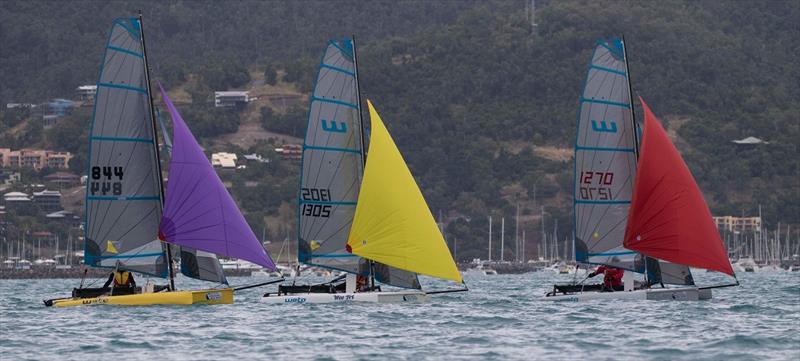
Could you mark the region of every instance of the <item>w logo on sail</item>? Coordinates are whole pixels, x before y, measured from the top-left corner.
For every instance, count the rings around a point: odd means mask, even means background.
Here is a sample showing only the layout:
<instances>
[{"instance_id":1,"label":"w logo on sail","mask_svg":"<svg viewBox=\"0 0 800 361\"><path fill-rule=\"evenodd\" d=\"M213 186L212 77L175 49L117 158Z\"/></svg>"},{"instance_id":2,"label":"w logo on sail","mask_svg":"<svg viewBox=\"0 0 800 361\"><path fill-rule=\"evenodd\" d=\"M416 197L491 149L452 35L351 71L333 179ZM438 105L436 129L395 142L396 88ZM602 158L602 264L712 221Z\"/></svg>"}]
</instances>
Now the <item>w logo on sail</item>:
<instances>
[{"instance_id":1,"label":"w logo on sail","mask_svg":"<svg viewBox=\"0 0 800 361\"><path fill-rule=\"evenodd\" d=\"M597 132L603 132L616 133L617 131L617 126L615 122L611 121L609 122L610 124L610 128L604 119L602 122L601 120L599 128L596 120L591 120L592 127L592 131L593 130Z\"/></svg>"},{"instance_id":2,"label":"w logo on sail","mask_svg":"<svg viewBox=\"0 0 800 361\"><path fill-rule=\"evenodd\" d=\"M336 121L330 121L330 125L328 124L328 120L322 119L321 122L322 129L329 132L342 133L346 133L347 131L347 127L345 122L341 122L341 121L337 123Z\"/></svg>"}]
</instances>

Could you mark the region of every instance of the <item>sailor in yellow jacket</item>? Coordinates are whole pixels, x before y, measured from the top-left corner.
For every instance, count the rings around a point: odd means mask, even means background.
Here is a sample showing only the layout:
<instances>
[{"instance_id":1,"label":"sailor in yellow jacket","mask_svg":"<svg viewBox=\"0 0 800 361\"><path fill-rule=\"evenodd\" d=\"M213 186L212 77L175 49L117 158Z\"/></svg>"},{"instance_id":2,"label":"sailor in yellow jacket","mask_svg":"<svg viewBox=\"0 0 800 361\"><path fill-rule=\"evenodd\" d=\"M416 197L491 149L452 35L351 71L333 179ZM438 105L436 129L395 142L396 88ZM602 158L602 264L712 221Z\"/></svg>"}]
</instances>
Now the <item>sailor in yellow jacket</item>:
<instances>
[{"instance_id":1,"label":"sailor in yellow jacket","mask_svg":"<svg viewBox=\"0 0 800 361\"><path fill-rule=\"evenodd\" d=\"M128 271L122 271L118 270L111 273L108 278L106 282L103 286L103 288L107 288L113 283L114 288L131 288L136 286L136 284L133 275Z\"/></svg>"}]
</instances>

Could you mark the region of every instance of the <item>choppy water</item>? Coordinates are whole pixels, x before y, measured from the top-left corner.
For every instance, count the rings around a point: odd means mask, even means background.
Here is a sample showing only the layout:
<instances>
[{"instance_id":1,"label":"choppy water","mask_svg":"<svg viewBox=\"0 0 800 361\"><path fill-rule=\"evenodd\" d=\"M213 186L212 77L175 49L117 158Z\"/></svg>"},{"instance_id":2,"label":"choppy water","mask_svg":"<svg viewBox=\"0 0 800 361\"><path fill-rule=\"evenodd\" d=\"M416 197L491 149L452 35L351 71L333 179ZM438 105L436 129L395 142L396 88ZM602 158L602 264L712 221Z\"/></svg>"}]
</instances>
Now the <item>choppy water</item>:
<instances>
[{"instance_id":1,"label":"choppy water","mask_svg":"<svg viewBox=\"0 0 800 361\"><path fill-rule=\"evenodd\" d=\"M439 295L426 304L265 305L257 302L263 288L238 292L234 305L133 307L98 306L61 309L43 307L41 300L63 294L77 284L79 280L0 280L0 358L41 360L118 358L131 359L300 359L375 359L380 360L403 359L590 359L800 360L800 272L740 274L741 287L715 290L712 301L696 302L637 301L573 303L542 302L540 298L555 280L565 281L573 277L542 272L523 275L465 276L471 292ZM696 274L697 282L708 284L727 281L718 275ZM231 278L232 285L258 282L257 278ZM202 287L202 283L181 279L179 288ZM447 283L425 280L426 289L447 287Z\"/></svg>"}]
</instances>

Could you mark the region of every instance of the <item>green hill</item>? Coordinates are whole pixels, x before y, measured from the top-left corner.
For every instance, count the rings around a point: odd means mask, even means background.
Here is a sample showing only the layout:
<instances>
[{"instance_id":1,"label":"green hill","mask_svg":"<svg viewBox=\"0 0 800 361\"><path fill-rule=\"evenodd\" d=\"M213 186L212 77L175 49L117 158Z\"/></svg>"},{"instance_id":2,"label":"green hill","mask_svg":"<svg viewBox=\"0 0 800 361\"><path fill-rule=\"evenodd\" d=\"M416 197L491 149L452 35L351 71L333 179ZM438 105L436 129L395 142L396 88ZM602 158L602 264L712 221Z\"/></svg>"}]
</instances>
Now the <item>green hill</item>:
<instances>
[{"instance_id":1,"label":"green hill","mask_svg":"<svg viewBox=\"0 0 800 361\"><path fill-rule=\"evenodd\" d=\"M571 230L572 165L568 155L573 141L578 98L592 47L598 39L624 34L628 45L633 91L646 99L674 137L716 215L755 214L761 203L767 226L800 222L800 155L797 148L800 137L800 65L800 4L795 1L746 2L676 1L650 2L616 1L537 1L536 27L529 26L524 1L477 2L254 2L71 2L69 7L57 2L3 2L0 14L0 71L5 82L0 92L2 102L40 102L53 97L72 97L75 86L94 82L105 35L112 18L143 9L154 76L172 87L183 87L188 95L184 105L185 117L205 142L226 149L217 139L260 112L268 129L299 136L305 123L305 102L284 108L273 102L259 103L236 114L220 113L207 104L212 90L252 87L253 73L265 73L298 94L308 94L325 41L354 33L358 37L362 86L365 97L373 100L415 174L434 213L448 223L448 239L458 238L460 259L483 256L488 213L512 219L517 201L521 204L523 228L534 243L541 237L539 211L544 206L548 233L558 221L561 239ZM286 209L295 197L297 164L281 161L272 168L256 169L229 177L236 184L259 179L259 186L234 190L254 229L261 230L265 217L274 237L282 237L289 218ZM52 130L37 138L35 124L29 132L19 130L20 115L4 110L1 142L17 146L48 142L71 151L82 152L78 136L89 115L73 112L71 126ZM731 141L751 136L764 139L770 144L742 149ZM265 142L242 151L269 151ZM513 237L513 227L506 227L508 237Z\"/></svg>"}]
</instances>

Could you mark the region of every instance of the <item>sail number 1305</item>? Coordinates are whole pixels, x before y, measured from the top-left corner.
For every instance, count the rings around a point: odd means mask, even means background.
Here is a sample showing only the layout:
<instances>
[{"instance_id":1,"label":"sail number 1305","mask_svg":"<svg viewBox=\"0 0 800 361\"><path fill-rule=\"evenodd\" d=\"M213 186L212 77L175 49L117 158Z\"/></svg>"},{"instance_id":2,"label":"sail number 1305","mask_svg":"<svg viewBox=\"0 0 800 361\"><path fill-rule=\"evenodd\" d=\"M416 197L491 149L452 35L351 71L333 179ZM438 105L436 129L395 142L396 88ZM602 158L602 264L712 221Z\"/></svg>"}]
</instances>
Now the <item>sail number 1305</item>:
<instances>
[{"instance_id":1,"label":"sail number 1305","mask_svg":"<svg viewBox=\"0 0 800 361\"><path fill-rule=\"evenodd\" d=\"M609 186L613 183L614 173L612 172L600 172L587 171L581 172L580 179L580 199L585 200L609 200L613 199L612 196L611 188L605 186Z\"/></svg>"},{"instance_id":2,"label":"sail number 1305","mask_svg":"<svg viewBox=\"0 0 800 361\"><path fill-rule=\"evenodd\" d=\"M330 189L306 188L301 188L301 199L304 201L331 202L331 196ZM324 204L304 203L301 211L303 216L319 217L326 218L330 217L331 209L331 205Z\"/></svg>"}]
</instances>

